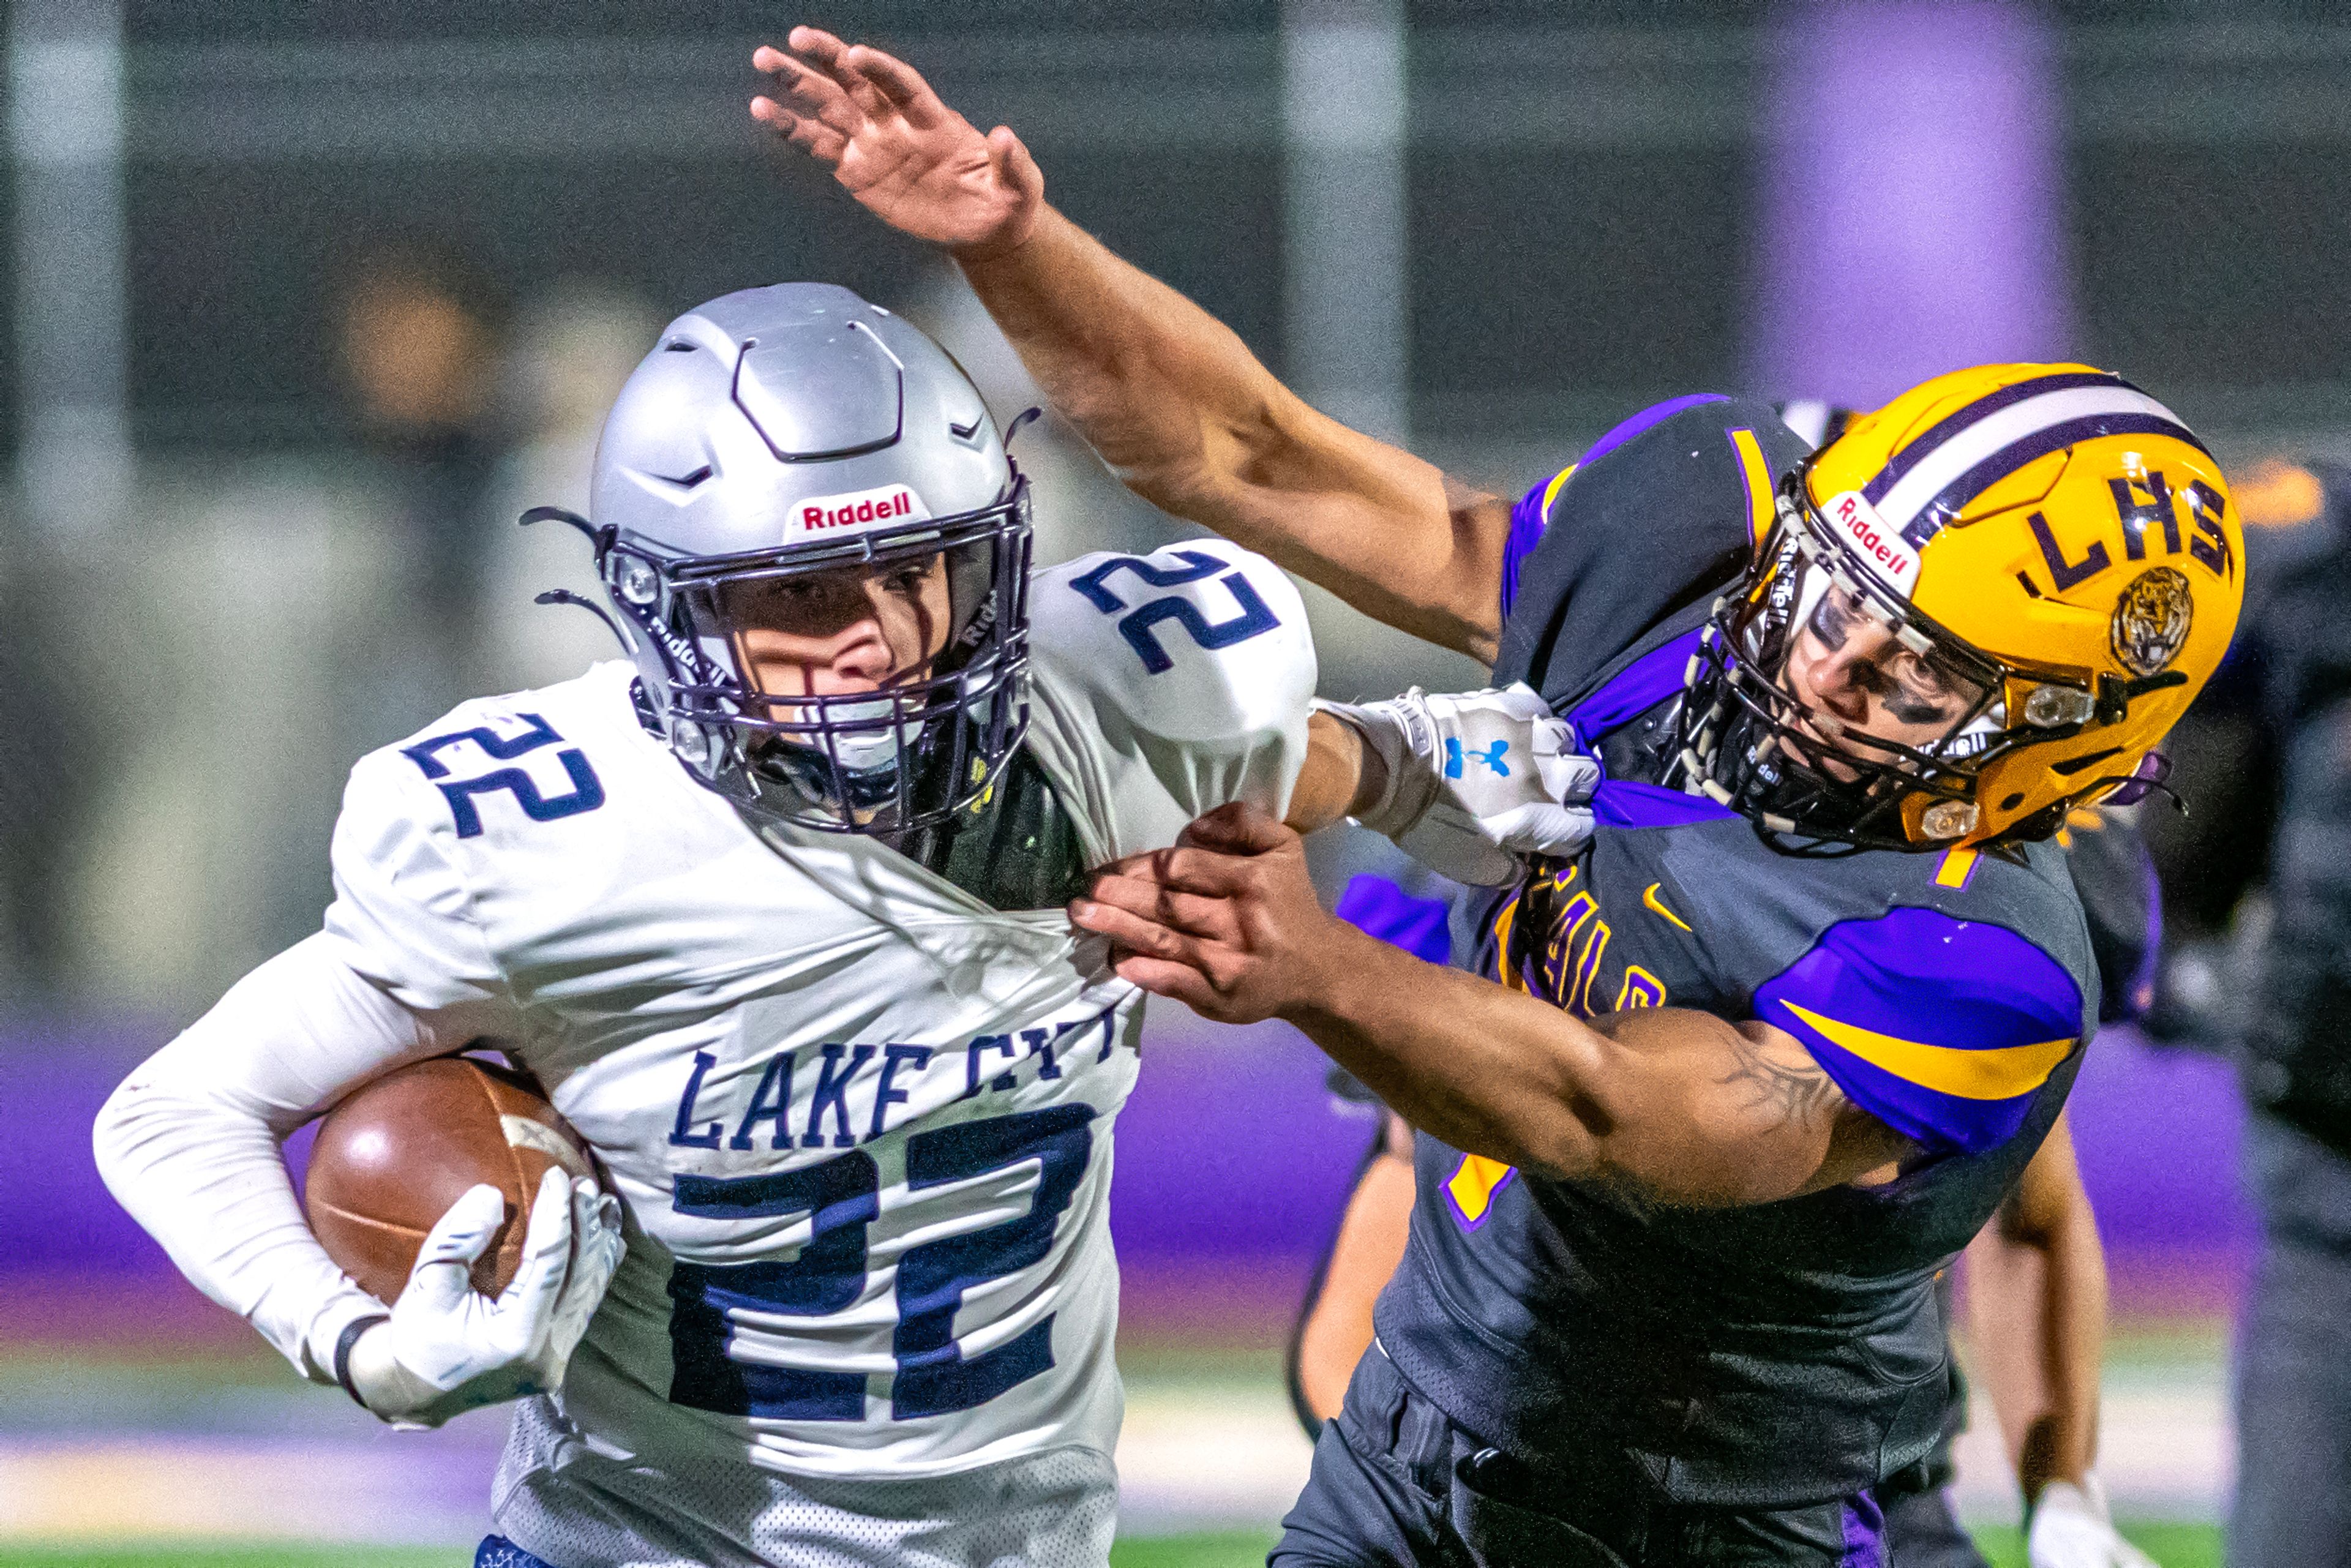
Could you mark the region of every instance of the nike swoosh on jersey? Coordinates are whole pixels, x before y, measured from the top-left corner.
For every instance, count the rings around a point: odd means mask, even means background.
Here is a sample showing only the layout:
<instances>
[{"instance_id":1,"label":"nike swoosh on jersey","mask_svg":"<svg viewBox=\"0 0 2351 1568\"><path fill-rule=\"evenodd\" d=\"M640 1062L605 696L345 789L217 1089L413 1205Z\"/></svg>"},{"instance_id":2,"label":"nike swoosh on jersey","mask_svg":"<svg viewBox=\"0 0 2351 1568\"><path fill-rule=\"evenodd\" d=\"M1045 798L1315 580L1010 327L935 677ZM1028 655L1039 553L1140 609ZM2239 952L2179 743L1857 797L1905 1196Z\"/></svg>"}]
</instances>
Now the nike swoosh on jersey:
<instances>
[{"instance_id":1,"label":"nike swoosh on jersey","mask_svg":"<svg viewBox=\"0 0 2351 1568\"><path fill-rule=\"evenodd\" d=\"M1654 882L1644 890L1643 902L1645 906L1687 932L1694 933L1694 928L1667 906L1657 895L1662 883Z\"/></svg>"},{"instance_id":2,"label":"nike swoosh on jersey","mask_svg":"<svg viewBox=\"0 0 2351 1568\"><path fill-rule=\"evenodd\" d=\"M1782 1005L1835 1046L1901 1079L1934 1092L1969 1100L2005 1100L2037 1090L2072 1051L2076 1041L2070 1038L2004 1048L1969 1050L1934 1045L1865 1030L1819 1014L1785 999Z\"/></svg>"}]
</instances>

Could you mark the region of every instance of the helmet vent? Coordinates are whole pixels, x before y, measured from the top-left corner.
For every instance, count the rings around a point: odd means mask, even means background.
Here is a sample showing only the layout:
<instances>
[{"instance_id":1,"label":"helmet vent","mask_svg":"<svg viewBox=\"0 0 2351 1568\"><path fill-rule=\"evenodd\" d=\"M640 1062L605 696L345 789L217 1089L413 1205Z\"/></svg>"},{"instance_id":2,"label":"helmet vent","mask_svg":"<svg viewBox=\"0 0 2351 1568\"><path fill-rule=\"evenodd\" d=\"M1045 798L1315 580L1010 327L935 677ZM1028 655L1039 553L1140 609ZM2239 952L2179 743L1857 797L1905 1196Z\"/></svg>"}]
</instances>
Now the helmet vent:
<instances>
[{"instance_id":1,"label":"helmet vent","mask_svg":"<svg viewBox=\"0 0 2351 1568\"><path fill-rule=\"evenodd\" d=\"M746 343L737 367L733 400L780 461L794 462L847 457L892 444L901 437L903 410L903 371L876 334L868 329L844 331L819 323L789 325Z\"/></svg>"},{"instance_id":2,"label":"helmet vent","mask_svg":"<svg viewBox=\"0 0 2351 1568\"><path fill-rule=\"evenodd\" d=\"M696 345L690 341L683 340L674 340L664 345L664 351L673 353L690 352L695 351Z\"/></svg>"},{"instance_id":3,"label":"helmet vent","mask_svg":"<svg viewBox=\"0 0 2351 1568\"><path fill-rule=\"evenodd\" d=\"M673 477L664 476L667 482L690 490L708 480L714 473L713 467L706 464L682 476Z\"/></svg>"}]
</instances>

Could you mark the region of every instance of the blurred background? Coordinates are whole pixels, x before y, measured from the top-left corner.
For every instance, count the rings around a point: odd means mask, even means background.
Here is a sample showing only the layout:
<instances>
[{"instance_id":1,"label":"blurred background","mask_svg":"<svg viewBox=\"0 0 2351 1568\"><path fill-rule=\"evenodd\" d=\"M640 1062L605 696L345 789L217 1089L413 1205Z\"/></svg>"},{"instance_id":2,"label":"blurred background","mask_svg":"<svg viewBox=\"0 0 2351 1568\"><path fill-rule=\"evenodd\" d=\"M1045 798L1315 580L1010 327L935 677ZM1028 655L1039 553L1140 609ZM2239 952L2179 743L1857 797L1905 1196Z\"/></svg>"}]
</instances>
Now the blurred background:
<instances>
[{"instance_id":1,"label":"blurred background","mask_svg":"<svg viewBox=\"0 0 2351 1568\"><path fill-rule=\"evenodd\" d=\"M1512 496L1649 402L1699 389L1871 404L1917 379L1972 361L2082 358L2119 370L2176 408L2231 468L2302 496L2268 458L2351 457L2351 27L2332 0L1854 0L1763 5L1719 0L1191 0L1184 5L839 0L808 14L726 1L14 0L8 11L0 447L15 458L0 518L0 1561L92 1561L144 1541L406 1542L438 1563L479 1536L500 1418L479 1414L428 1438L386 1434L337 1396L298 1385L236 1322L193 1294L97 1184L86 1129L111 1085L256 962L313 929L329 895L325 846L348 766L472 694L561 680L609 649L590 616L530 604L544 587L593 588L577 537L513 526L527 505L579 506L602 410L665 319L720 291L789 277L841 282L922 323L964 360L1003 422L1037 395L956 277L753 133L749 49L806 19L901 52L977 123L1015 126L1072 217L1211 310L1322 407ZM1372 1126L1332 1106L1315 1051L1280 1028L1223 1032L1160 1011L1142 1088L1122 1128L1115 1221L1126 1273L1128 1552L1173 1536L1249 1560L1303 1477L1307 1449L1280 1394L1280 1346ZM2242 1118L2234 1073L2192 1016L2180 1045L2103 1036L2074 1100L2082 1161L2116 1279L2104 1468L2120 1510L2207 1559L2231 1490L2227 1351L2257 1231L2236 1171ZM2223 948L2262 883L2279 752L2257 705L2223 694L2176 748L2194 817L2148 821L2204 1009L2231 1001ZM1173 538L1050 417L1015 445L1036 481L1042 559ZM1475 669L1315 598L1326 695L1472 683ZM1989 1434L1962 1447L1962 1499L1975 1521L2012 1523L2015 1493Z\"/></svg>"}]
</instances>

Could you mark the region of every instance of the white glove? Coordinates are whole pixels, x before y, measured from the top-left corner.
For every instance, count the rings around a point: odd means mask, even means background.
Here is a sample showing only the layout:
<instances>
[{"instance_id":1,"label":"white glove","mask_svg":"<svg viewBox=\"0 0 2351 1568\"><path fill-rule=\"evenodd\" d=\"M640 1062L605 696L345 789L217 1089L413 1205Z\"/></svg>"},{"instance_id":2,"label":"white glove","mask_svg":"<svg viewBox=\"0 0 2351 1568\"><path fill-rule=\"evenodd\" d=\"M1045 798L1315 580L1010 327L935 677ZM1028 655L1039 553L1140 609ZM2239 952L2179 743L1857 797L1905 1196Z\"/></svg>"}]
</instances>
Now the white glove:
<instances>
[{"instance_id":1,"label":"white glove","mask_svg":"<svg viewBox=\"0 0 2351 1568\"><path fill-rule=\"evenodd\" d=\"M624 1251L618 1199L601 1193L593 1181L548 1170L532 1206L521 1261L508 1288L494 1300L471 1289L469 1269L487 1248L506 1212L503 1196L496 1186L477 1184L460 1197L434 1227L390 1318L361 1333L349 1354L349 1385L364 1406L398 1427L434 1427L466 1409L560 1388L569 1360Z\"/></svg>"},{"instance_id":2,"label":"white glove","mask_svg":"<svg viewBox=\"0 0 2351 1568\"><path fill-rule=\"evenodd\" d=\"M1385 766L1387 785L1379 801L1356 818L1361 825L1383 833L1431 869L1458 882L1477 885L1507 885L1520 874L1518 853L1566 857L1589 840L1593 823L1586 803L1600 777L1596 762L1568 750L1569 731L1531 687L1517 683L1507 688L1429 696L1416 688L1396 699L1360 706L1315 704L1355 727Z\"/></svg>"},{"instance_id":3,"label":"white glove","mask_svg":"<svg viewBox=\"0 0 2351 1568\"><path fill-rule=\"evenodd\" d=\"M2094 1474L2079 1484L2053 1480L2043 1488L2031 1511L2026 1546L2029 1568L2158 1568L2153 1560L2119 1535L2111 1522L2102 1488Z\"/></svg>"}]
</instances>

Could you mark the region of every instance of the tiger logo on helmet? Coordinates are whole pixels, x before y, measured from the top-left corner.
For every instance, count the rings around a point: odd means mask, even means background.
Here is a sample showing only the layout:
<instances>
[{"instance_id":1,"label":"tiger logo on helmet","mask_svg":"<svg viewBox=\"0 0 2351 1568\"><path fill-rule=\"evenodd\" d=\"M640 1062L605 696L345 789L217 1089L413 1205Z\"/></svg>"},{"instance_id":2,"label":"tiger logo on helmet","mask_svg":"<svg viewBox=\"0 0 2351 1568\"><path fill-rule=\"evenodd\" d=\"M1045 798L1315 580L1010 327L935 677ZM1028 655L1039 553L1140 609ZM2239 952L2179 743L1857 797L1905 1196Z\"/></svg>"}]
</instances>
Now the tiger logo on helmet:
<instances>
[{"instance_id":1,"label":"tiger logo on helmet","mask_svg":"<svg viewBox=\"0 0 2351 1568\"><path fill-rule=\"evenodd\" d=\"M2078 364L2011 364L1972 368L1934 379L1850 423L1782 480L1773 520L1743 580L1717 604L1694 660L1679 732L1684 787L1743 810L1771 833L1809 841L1902 850L1992 845L2047 836L2074 807L2134 800L2161 781L2164 762L2153 749L2220 664L2243 599L2242 535L2224 475L2208 449L2172 412L2116 374ZM1848 641L1885 651L1870 669L1899 712L1903 689L1886 668L1949 698L1926 727L1864 722L1822 700L1803 660Z\"/></svg>"}]
</instances>

